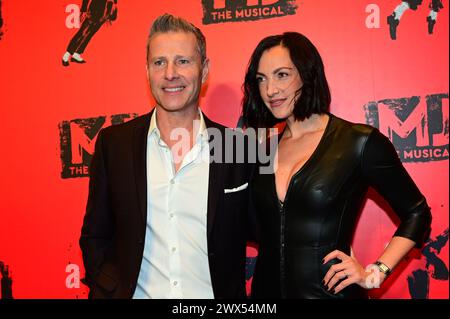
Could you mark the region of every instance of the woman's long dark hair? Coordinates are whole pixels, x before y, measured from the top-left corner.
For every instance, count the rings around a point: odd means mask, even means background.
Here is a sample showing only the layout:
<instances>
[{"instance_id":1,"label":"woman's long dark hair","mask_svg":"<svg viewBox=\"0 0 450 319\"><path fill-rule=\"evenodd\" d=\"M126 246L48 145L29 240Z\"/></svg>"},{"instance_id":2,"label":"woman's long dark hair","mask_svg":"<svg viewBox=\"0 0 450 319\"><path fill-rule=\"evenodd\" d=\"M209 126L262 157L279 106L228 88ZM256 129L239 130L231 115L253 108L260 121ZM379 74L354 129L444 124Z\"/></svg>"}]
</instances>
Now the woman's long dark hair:
<instances>
[{"instance_id":1,"label":"woman's long dark hair","mask_svg":"<svg viewBox=\"0 0 450 319\"><path fill-rule=\"evenodd\" d=\"M293 32L286 32L280 35L275 35L264 38L258 45L252 55L248 66L243 87L244 94L242 115L243 119L243 124L247 127L257 128L264 127L270 127L283 120L277 120L267 108L262 99L256 77L260 60L263 53L269 49L280 45L288 50L292 61L298 71L303 83L302 89L296 93L300 96L295 100L295 104L293 113L296 120L303 120L310 117L313 114L322 114L328 112L331 101L331 96L328 84L325 75L322 59L318 51L308 38L299 33Z\"/></svg>"}]
</instances>

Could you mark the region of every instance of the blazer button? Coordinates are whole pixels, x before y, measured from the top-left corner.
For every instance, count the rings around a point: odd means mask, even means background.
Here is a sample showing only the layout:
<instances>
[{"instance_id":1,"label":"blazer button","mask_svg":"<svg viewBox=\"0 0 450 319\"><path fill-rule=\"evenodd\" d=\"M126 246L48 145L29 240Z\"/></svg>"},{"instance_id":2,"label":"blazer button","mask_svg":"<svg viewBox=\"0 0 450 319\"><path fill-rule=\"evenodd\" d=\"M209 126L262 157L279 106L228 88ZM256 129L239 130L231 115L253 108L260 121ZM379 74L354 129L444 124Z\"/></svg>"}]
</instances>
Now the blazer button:
<instances>
[{"instance_id":1,"label":"blazer button","mask_svg":"<svg viewBox=\"0 0 450 319\"><path fill-rule=\"evenodd\" d=\"M143 245L144 244L144 240L142 239L140 239L138 243L140 244L138 245Z\"/></svg>"}]
</instances>

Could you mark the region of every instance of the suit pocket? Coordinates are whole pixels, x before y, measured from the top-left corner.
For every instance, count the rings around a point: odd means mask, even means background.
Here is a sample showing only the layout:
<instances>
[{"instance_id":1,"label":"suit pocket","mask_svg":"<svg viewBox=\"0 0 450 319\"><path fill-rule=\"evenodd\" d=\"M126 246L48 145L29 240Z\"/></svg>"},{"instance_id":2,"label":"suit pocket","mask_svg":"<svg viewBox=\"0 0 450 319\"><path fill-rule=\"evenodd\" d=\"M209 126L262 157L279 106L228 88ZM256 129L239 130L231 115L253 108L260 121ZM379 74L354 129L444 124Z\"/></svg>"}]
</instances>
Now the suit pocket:
<instances>
[{"instance_id":1,"label":"suit pocket","mask_svg":"<svg viewBox=\"0 0 450 319\"><path fill-rule=\"evenodd\" d=\"M242 185L234 188L225 188L224 191L225 194L232 193L234 193L242 191L248 188L248 183L246 183Z\"/></svg>"},{"instance_id":2,"label":"suit pocket","mask_svg":"<svg viewBox=\"0 0 450 319\"><path fill-rule=\"evenodd\" d=\"M248 198L249 194L248 192L248 188L244 188L238 189L236 188L231 191L224 189L224 197L225 203L230 202L236 203L236 202L244 204L244 202L247 203Z\"/></svg>"}]
</instances>

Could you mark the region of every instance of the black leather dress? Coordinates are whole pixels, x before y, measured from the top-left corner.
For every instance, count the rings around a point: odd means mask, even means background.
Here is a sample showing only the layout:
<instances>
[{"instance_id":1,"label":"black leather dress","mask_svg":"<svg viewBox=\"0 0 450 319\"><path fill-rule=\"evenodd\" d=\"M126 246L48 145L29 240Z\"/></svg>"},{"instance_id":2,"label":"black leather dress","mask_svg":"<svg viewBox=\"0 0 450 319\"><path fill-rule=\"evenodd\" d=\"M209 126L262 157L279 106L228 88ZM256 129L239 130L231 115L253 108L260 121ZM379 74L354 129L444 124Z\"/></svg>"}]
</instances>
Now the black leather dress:
<instances>
[{"instance_id":1,"label":"black leather dress","mask_svg":"<svg viewBox=\"0 0 450 319\"><path fill-rule=\"evenodd\" d=\"M252 283L252 297L257 298L367 298L366 290L355 284L349 286L335 295L327 292L321 281L331 265L340 262L337 258L322 266L322 259L333 250L338 249L350 255L350 246L359 213L368 188L372 187L389 203L401 221L395 235L408 238L420 245L428 234L431 222L431 214L426 201L402 165L391 142L375 128L366 125L350 123L330 114L330 118L321 141L310 158L299 171L295 173L291 180L283 204L278 199L276 191L274 174L256 174L252 181L252 200L259 217L261 234L259 251Z\"/></svg>"}]
</instances>

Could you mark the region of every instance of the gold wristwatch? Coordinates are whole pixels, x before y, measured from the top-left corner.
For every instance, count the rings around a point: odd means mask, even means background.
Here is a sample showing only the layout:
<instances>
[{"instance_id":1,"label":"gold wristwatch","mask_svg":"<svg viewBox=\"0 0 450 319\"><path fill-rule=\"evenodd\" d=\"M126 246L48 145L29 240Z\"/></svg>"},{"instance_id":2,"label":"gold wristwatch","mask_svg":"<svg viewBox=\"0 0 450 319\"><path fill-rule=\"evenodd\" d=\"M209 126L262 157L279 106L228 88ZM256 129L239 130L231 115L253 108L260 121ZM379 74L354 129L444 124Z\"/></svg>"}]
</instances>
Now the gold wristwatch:
<instances>
[{"instance_id":1,"label":"gold wristwatch","mask_svg":"<svg viewBox=\"0 0 450 319\"><path fill-rule=\"evenodd\" d=\"M377 266L380 271L386 275L386 277L390 275L392 271L387 265L379 261L377 261L373 264Z\"/></svg>"}]
</instances>

